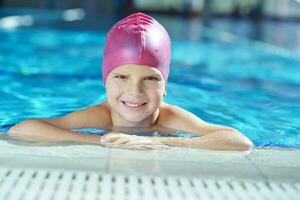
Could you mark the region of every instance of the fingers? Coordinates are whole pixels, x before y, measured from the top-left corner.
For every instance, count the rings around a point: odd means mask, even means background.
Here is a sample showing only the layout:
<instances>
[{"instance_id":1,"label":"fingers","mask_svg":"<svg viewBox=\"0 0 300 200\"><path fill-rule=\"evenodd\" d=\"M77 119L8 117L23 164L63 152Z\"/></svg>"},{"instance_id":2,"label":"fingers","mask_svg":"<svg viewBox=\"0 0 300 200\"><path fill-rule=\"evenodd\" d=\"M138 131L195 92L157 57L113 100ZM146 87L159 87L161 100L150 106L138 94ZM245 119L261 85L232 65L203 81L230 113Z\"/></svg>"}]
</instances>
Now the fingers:
<instances>
[{"instance_id":1,"label":"fingers","mask_svg":"<svg viewBox=\"0 0 300 200\"><path fill-rule=\"evenodd\" d=\"M114 142L120 138L129 138L129 135L118 133L112 132L107 134L106 134L102 136L101 137L100 141L101 143Z\"/></svg>"},{"instance_id":2,"label":"fingers","mask_svg":"<svg viewBox=\"0 0 300 200\"><path fill-rule=\"evenodd\" d=\"M155 144L151 139L137 138L139 137L132 139L126 144L130 145L134 145L143 144L145 145L150 144Z\"/></svg>"},{"instance_id":3,"label":"fingers","mask_svg":"<svg viewBox=\"0 0 300 200\"><path fill-rule=\"evenodd\" d=\"M129 138L118 138L114 141L110 143L113 143L115 145L122 145L123 144L124 145L128 143L129 142Z\"/></svg>"},{"instance_id":4,"label":"fingers","mask_svg":"<svg viewBox=\"0 0 300 200\"><path fill-rule=\"evenodd\" d=\"M113 148L119 148L135 150L157 150L170 149L171 147L166 145L154 144L138 144L134 145L120 144L110 143L106 143L108 144L103 144L103 146Z\"/></svg>"},{"instance_id":5,"label":"fingers","mask_svg":"<svg viewBox=\"0 0 300 200\"><path fill-rule=\"evenodd\" d=\"M159 150L170 149L170 147L165 145L156 145L150 144L152 145L141 145L141 149L142 148L145 150Z\"/></svg>"},{"instance_id":6,"label":"fingers","mask_svg":"<svg viewBox=\"0 0 300 200\"><path fill-rule=\"evenodd\" d=\"M104 145L102 146L111 147L120 148L124 148L126 144L130 141L131 137L130 136L125 134L114 133L112 134L110 133L106 135L101 137L100 144Z\"/></svg>"},{"instance_id":7,"label":"fingers","mask_svg":"<svg viewBox=\"0 0 300 200\"><path fill-rule=\"evenodd\" d=\"M169 149L170 147L171 146L164 145L159 142L154 141L149 138L140 136L123 134L121 133L111 132L101 137L100 144L103 146L113 148L120 148L136 150L156 150Z\"/></svg>"}]
</instances>

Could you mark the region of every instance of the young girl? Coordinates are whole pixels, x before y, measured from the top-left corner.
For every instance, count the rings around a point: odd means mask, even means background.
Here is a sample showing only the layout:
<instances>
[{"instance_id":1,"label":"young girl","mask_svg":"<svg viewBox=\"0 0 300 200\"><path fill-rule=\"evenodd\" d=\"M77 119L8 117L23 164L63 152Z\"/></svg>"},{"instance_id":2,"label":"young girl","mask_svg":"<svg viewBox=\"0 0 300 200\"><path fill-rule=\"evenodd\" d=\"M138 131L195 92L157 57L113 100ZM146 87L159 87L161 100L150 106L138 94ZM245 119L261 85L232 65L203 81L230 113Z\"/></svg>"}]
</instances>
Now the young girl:
<instances>
[{"instance_id":1,"label":"young girl","mask_svg":"<svg viewBox=\"0 0 300 200\"><path fill-rule=\"evenodd\" d=\"M121 20L108 32L102 67L102 76L106 89L107 100L98 105L74 112L59 118L33 119L24 121L12 127L8 132L10 136L39 141L57 142L70 141L96 144L109 147L136 149L162 149L172 146L224 150L250 150L253 145L251 141L237 130L227 127L207 123L191 113L179 107L162 102L166 94L165 90L169 72L170 58L170 39L168 34L161 24L151 17L142 13L135 13ZM125 128L129 130L148 130L164 132L168 129L185 131L196 134L202 137L185 138L181 137L146 137L123 133ZM89 127L107 129L112 131L102 136L97 134L87 135L72 131L71 129Z\"/></svg>"}]
</instances>

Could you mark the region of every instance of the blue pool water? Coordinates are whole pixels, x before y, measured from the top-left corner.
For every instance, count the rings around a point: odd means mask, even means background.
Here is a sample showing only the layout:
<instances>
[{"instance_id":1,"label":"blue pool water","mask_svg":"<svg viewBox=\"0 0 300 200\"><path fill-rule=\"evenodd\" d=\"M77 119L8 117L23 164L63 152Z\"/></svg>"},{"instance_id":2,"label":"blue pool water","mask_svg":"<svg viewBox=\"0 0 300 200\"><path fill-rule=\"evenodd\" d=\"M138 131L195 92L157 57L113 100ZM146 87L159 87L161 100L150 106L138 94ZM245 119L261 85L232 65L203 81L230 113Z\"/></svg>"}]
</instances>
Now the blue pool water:
<instances>
[{"instance_id":1,"label":"blue pool water","mask_svg":"<svg viewBox=\"0 0 300 200\"><path fill-rule=\"evenodd\" d=\"M172 57L170 78L167 87L168 96L164 100L169 103L178 105L194 113L205 121L230 126L239 130L249 137L257 147L269 147L300 148L300 57L296 54L263 44L242 39L221 35L208 29L203 29L200 37L196 34L185 37L178 36L175 30L176 24L168 24L168 20L161 20L170 32L172 39ZM0 27L0 120L1 132L6 132L9 127L24 119L33 118L61 116L78 109L84 108L99 103L105 99L105 90L101 80L101 64L106 30L74 29L63 29L59 26L39 26L21 27L8 30Z\"/></svg>"}]
</instances>

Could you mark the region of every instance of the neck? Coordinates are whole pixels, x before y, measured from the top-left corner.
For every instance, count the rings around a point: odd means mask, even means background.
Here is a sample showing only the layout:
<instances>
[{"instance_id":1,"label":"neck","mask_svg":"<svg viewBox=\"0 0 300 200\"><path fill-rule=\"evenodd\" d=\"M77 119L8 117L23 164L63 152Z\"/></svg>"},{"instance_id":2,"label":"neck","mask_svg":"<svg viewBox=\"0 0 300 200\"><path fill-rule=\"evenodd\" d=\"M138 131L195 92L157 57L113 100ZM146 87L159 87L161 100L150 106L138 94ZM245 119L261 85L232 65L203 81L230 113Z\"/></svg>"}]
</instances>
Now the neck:
<instances>
[{"instance_id":1,"label":"neck","mask_svg":"<svg viewBox=\"0 0 300 200\"><path fill-rule=\"evenodd\" d=\"M121 127L125 127L140 128L151 127L155 125L158 120L159 114L159 109L157 109L154 113L149 116L141 121L137 122L132 122L128 121L121 116L117 113L113 112L111 112L111 115L113 126Z\"/></svg>"}]
</instances>

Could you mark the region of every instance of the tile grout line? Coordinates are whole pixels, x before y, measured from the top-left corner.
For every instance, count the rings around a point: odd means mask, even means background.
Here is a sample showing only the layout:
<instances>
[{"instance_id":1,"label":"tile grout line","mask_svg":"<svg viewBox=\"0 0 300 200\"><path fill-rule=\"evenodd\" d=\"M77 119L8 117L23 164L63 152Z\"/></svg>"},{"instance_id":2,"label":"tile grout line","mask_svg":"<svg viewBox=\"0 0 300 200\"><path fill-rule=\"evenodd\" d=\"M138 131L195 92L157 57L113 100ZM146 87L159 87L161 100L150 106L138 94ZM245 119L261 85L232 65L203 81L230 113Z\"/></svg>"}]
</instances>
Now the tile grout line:
<instances>
[{"instance_id":1,"label":"tile grout line","mask_svg":"<svg viewBox=\"0 0 300 200\"><path fill-rule=\"evenodd\" d=\"M265 181L269 181L269 179L262 171L256 164L253 160L252 162L252 159L247 155L244 156L244 158L249 161L250 161L250 162L259 173L261 176Z\"/></svg>"}]
</instances>

